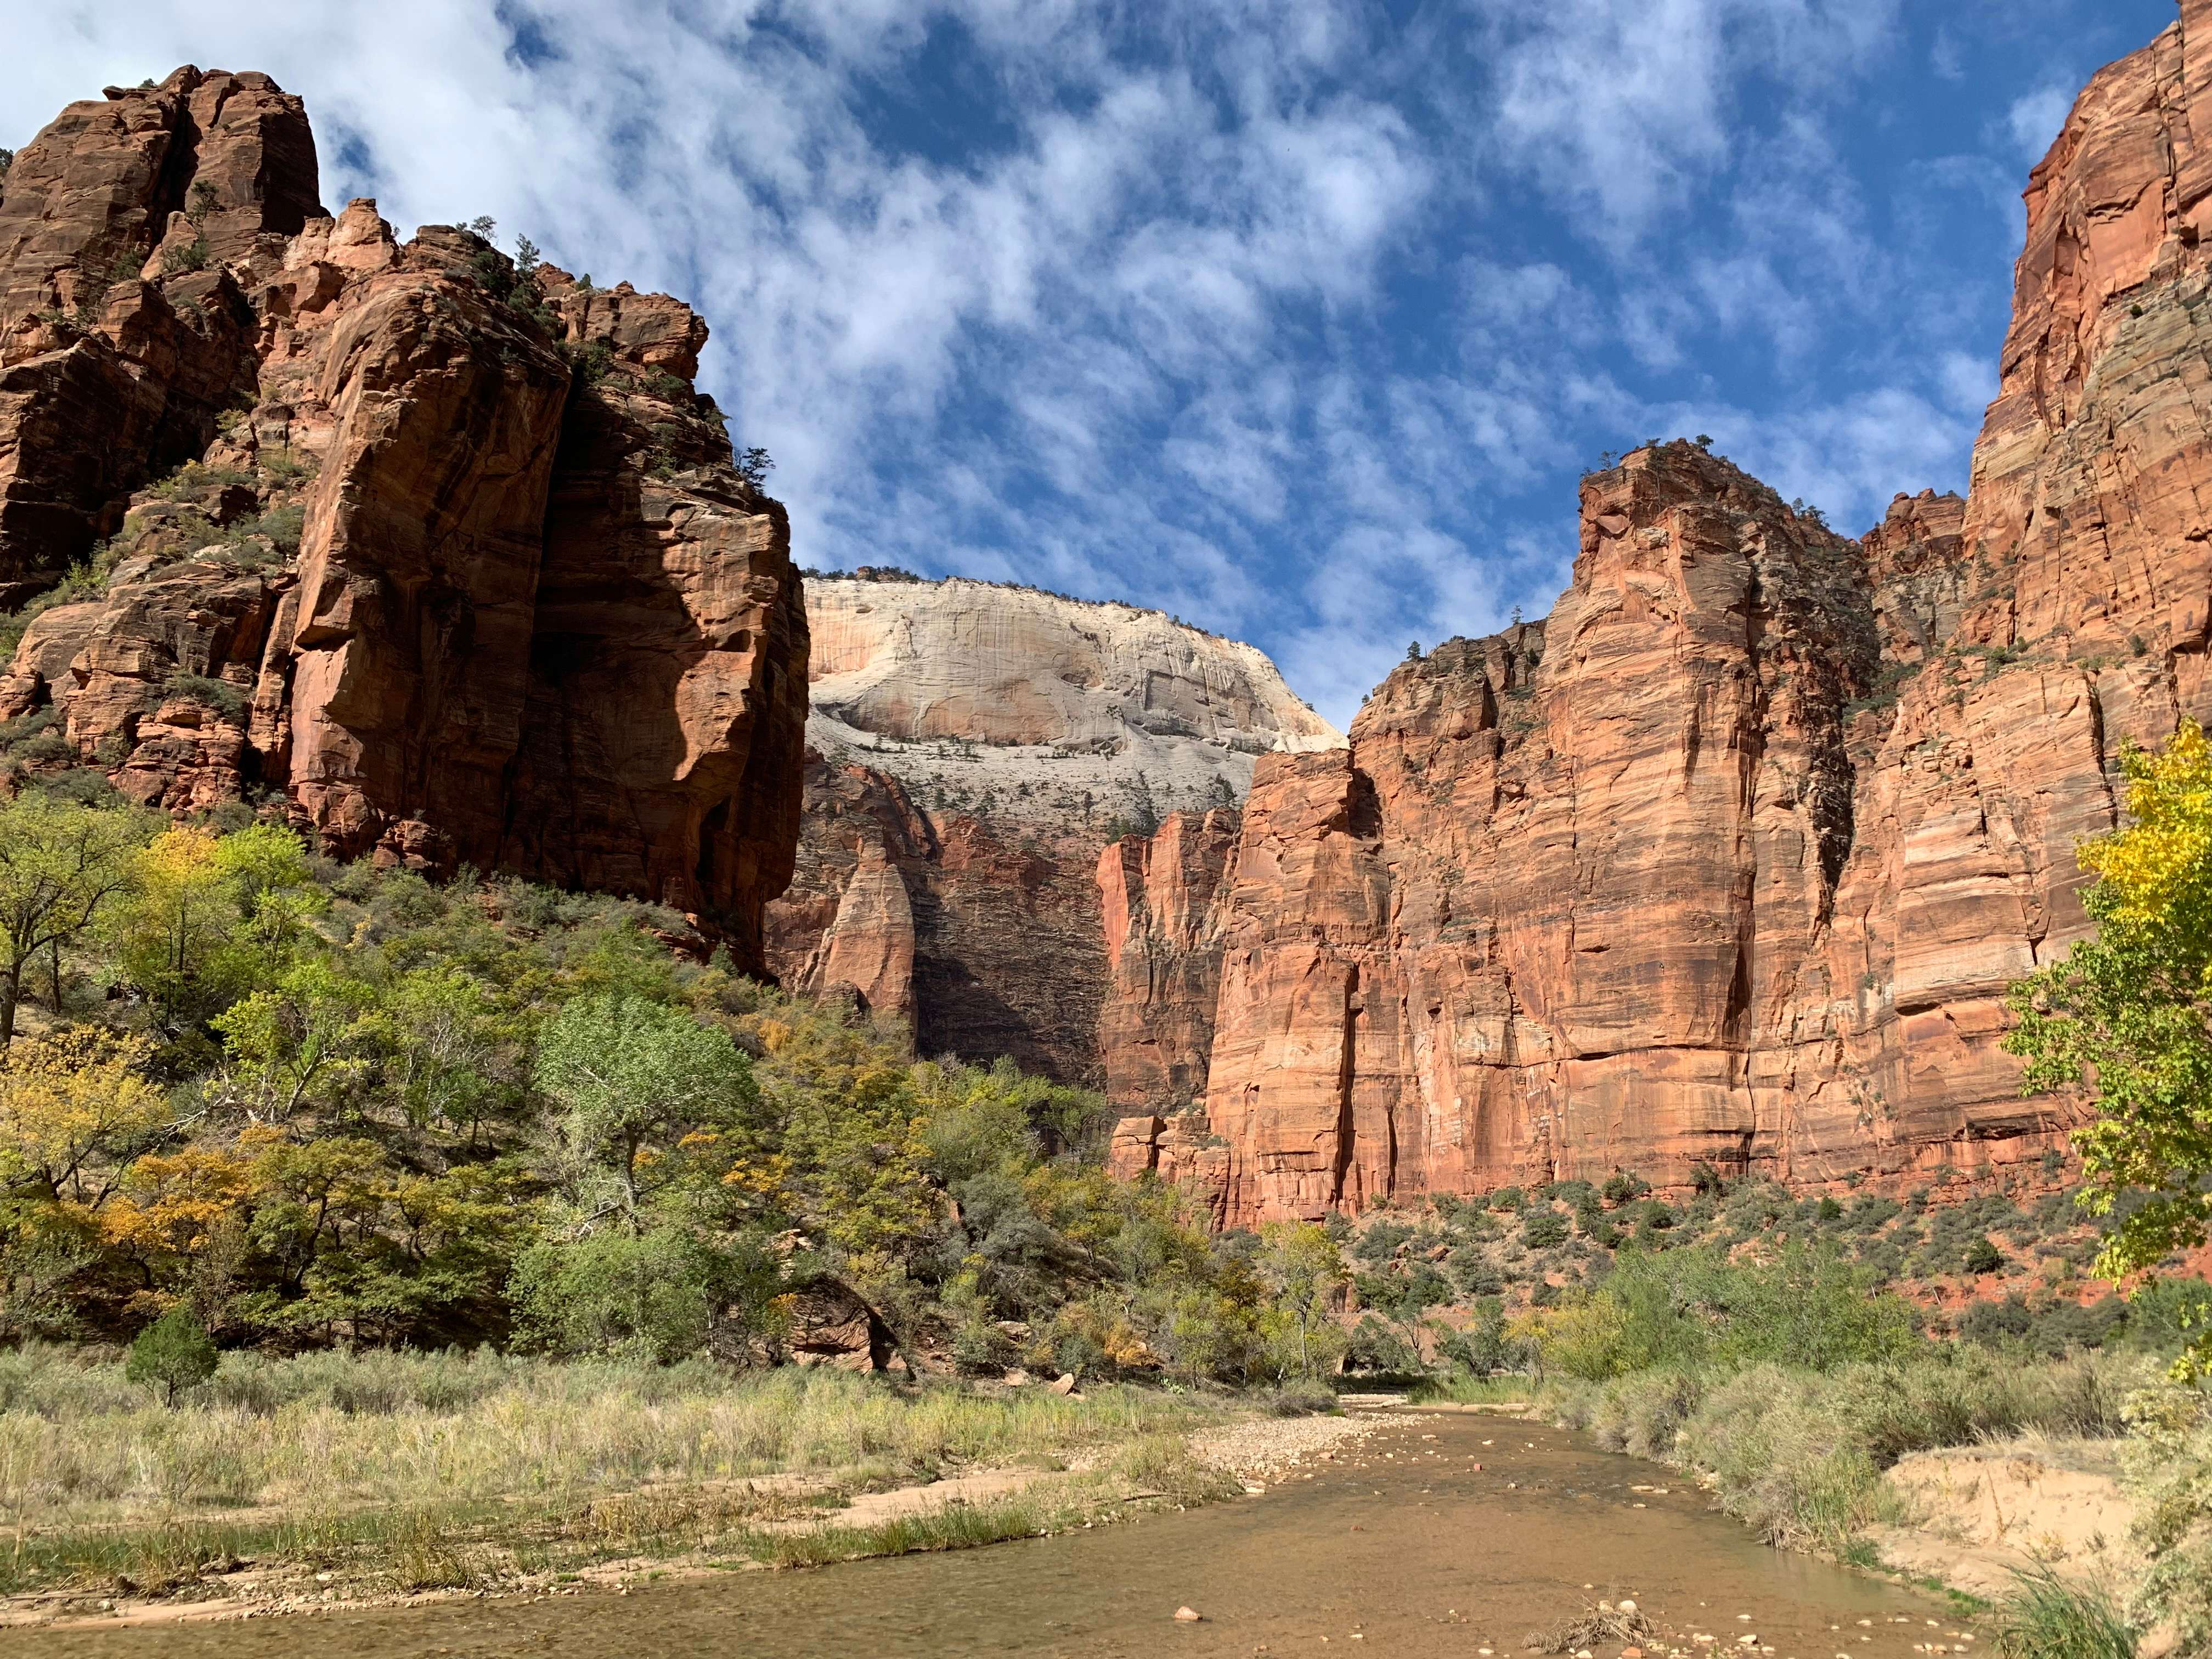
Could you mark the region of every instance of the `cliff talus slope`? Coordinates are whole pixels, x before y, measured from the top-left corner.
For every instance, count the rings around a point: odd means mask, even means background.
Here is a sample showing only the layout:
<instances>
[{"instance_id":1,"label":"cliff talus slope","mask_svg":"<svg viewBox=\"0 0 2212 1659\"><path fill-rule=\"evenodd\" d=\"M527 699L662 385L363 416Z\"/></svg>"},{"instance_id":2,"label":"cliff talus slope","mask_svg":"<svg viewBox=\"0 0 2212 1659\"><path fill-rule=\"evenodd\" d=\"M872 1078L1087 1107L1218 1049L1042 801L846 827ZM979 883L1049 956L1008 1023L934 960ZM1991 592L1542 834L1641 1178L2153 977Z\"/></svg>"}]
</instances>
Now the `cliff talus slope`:
<instances>
[{"instance_id":1,"label":"cliff talus slope","mask_svg":"<svg viewBox=\"0 0 2212 1659\"><path fill-rule=\"evenodd\" d=\"M184 70L163 83L71 106L16 159L0 202L0 580L33 594L89 553L92 562L28 623L0 689L9 744L35 764L94 766L133 799L176 811L270 797L337 852L446 872L464 865L649 898L701 916L757 968L762 908L787 880L796 837L805 703L806 619L782 510L736 474L719 411L692 386L706 325L668 296L589 289L548 265L520 269L473 233L432 226L403 246L366 201L324 215L305 112L264 76Z\"/></svg>"},{"instance_id":2,"label":"cliff talus slope","mask_svg":"<svg viewBox=\"0 0 2212 1659\"><path fill-rule=\"evenodd\" d=\"M1392 674L1356 722L1349 753L1263 761L1237 840L1217 861L1190 855L1208 832L1188 822L1108 861L1108 935L1135 941L1145 972L1117 978L1106 1029L1146 1034L1110 1080L1125 1114L1116 1161L1195 1182L1226 1224L1357 1206L1378 1195L1633 1171L1685 1187L1703 1165L1808 1183L2012 1163L2058 1146L2069 1107L2020 1096L2017 1065L2001 1052L2005 985L2082 935L2075 845L2118 822L2112 775L2121 742L2163 740L2184 713L2212 716L2205 667L2212 577L2212 312L2203 234L2212 204L2212 0L2189 0L2176 27L2092 82L2031 185L2014 318L1967 499L1905 496L1862 543L1846 542L1692 445L1646 450L1585 481L1574 584L1547 621L1486 641L1455 641Z\"/></svg>"}]
</instances>

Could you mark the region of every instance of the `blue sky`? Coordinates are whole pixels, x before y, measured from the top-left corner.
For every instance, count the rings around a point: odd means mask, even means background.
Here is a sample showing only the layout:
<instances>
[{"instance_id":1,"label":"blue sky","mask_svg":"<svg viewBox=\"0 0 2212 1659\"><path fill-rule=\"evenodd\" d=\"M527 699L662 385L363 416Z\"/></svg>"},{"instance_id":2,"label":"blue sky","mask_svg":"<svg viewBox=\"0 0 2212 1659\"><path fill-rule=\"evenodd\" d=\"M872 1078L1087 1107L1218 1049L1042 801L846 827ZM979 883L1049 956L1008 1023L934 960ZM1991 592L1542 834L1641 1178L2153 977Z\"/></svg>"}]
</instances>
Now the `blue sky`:
<instances>
[{"instance_id":1,"label":"blue sky","mask_svg":"<svg viewBox=\"0 0 2212 1659\"><path fill-rule=\"evenodd\" d=\"M733 436L773 452L802 563L894 563L1153 605L1269 650L1297 689L1341 725L1404 648L1549 609L1574 555L1577 478L1602 452L1694 433L1856 533L1901 489L1961 487L2005 324L2024 185L2086 76L2172 21L2173 0L387 0L382 3L0 0L12 65L0 88L0 144L21 144L66 100L185 63L264 70L308 100L323 148L325 202L374 194L399 228L489 213L571 269L684 295L715 329L702 380L732 412Z\"/></svg>"}]
</instances>

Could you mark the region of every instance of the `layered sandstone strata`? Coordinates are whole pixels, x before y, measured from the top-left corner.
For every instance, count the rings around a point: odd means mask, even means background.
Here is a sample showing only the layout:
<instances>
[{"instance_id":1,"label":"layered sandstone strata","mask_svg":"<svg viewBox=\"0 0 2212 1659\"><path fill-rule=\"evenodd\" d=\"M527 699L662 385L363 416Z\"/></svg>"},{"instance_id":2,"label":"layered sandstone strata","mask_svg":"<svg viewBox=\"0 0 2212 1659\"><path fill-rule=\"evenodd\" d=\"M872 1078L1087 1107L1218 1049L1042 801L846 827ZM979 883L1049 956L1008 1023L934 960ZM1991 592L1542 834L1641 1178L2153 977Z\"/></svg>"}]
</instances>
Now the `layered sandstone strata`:
<instances>
[{"instance_id":1,"label":"layered sandstone strata","mask_svg":"<svg viewBox=\"0 0 2212 1659\"><path fill-rule=\"evenodd\" d=\"M2056 1147L2069 1104L2021 1097L2018 1066L2001 1051L2006 985L2083 935L2075 845L2118 822L2112 775L2120 744L2166 737L2183 713L2212 717L2205 668L2212 591L2212 320L2203 234L2212 206L2212 0L2188 0L2174 28L2093 82L2032 184L2016 313L1967 500L1902 496L1876 532L1847 544L1717 459L1680 443L1641 452L1586 482L1574 585L1541 629L1447 647L1393 673L1355 723L1349 753L1265 761L1218 884L1201 897L1177 890L1197 827L1187 823L1108 863L1109 933L1144 941L1146 973L1118 979L1106 1028L1176 1033L1117 1076L1117 1162L1194 1182L1229 1224L1357 1206L1383 1195L1634 1170L1665 1186L1689 1185L1702 1165L1806 1182L2006 1164Z\"/></svg>"},{"instance_id":2,"label":"layered sandstone strata","mask_svg":"<svg viewBox=\"0 0 2212 1659\"><path fill-rule=\"evenodd\" d=\"M1070 1082L1100 1083L1123 1043L1098 1023L1123 957L1107 930L1095 873L1103 848L1132 830L1186 806L1233 818L1258 755L1340 746L1343 738L1293 696L1263 654L1151 611L974 581L923 582L891 571L808 580L814 680L805 831L792 890L771 911L770 960L788 985L856 994L866 1007L907 1022L921 1052L988 1059L1004 1055Z\"/></svg>"},{"instance_id":3,"label":"layered sandstone strata","mask_svg":"<svg viewBox=\"0 0 2212 1659\"><path fill-rule=\"evenodd\" d=\"M101 534L94 586L32 621L0 686L0 716L97 768L133 799L179 811L270 793L334 851L445 872L462 865L657 900L710 922L744 966L761 967L761 911L787 880L796 838L806 695L806 619L782 510L737 474L719 411L692 386L706 325L668 296L589 289L546 265L522 271L471 232L432 227L403 246L366 201L331 219L316 205L314 149L300 104L264 77L185 70L161 86L71 107L14 163L0 212L0 578L46 585Z\"/></svg>"}]
</instances>

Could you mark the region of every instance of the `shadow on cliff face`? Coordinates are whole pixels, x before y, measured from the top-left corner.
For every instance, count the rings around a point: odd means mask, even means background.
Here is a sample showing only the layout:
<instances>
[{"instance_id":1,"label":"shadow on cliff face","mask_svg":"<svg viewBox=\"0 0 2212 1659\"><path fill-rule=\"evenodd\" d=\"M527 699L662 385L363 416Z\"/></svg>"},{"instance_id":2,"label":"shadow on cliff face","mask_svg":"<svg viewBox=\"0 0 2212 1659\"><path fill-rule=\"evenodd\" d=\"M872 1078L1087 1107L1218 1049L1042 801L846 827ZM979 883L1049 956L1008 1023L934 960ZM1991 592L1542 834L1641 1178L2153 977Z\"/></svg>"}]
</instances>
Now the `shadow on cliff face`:
<instances>
[{"instance_id":1,"label":"shadow on cliff face","mask_svg":"<svg viewBox=\"0 0 2212 1659\"><path fill-rule=\"evenodd\" d=\"M564 421L549 504L520 743L511 777L500 860L562 884L629 894L701 915L727 938L739 967L761 971L760 906L789 880L804 726L777 716L787 660L805 661L805 621L795 578L768 593L757 575L788 570L788 526L781 510L729 473L727 441L691 407L690 388L653 384L649 398L580 375Z\"/></svg>"},{"instance_id":2,"label":"shadow on cliff face","mask_svg":"<svg viewBox=\"0 0 2212 1659\"><path fill-rule=\"evenodd\" d=\"M1093 1080L1086 1077L1066 1075L1071 1056L1059 1036L1070 1028L1079 1028L1080 1012L1052 1006L1026 1010L1018 1008L957 957L926 951L916 953L915 973L918 1012L915 1036L918 1050L924 1054L950 1054L984 1061L1005 1056L1025 1071L1083 1085Z\"/></svg>"}]
</instances>

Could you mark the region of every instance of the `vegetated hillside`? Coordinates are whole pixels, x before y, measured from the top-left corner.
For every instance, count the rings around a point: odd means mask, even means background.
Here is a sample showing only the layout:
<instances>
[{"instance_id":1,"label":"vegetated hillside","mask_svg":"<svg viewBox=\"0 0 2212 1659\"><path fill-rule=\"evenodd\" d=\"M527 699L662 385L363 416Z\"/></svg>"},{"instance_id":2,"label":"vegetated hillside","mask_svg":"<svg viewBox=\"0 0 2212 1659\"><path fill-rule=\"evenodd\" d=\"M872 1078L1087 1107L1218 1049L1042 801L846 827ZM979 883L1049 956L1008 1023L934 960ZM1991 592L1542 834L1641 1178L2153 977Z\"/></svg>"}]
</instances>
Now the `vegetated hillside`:
<instances>
[{"instance_id":1,"label":"vegetated hillside","mask_svg":"<svg viewBox=\"0 0 2212 1659\"><path fill-rule=\"evenodd\" d=\"M697 916L757 971L762 908L787 882L797 834L805 702L806 625L783 511L736 462L720 410L692 385L707 325L678 300L593 283L491 246L489 227L429 227L403 245L366 200L325 216L306 109L264 76L191 70L70 107L15 157L0 203L0 594L10 657L0 684L0 746L19 770L89 767L134 800L173 811L265 800L332 851L447 875L465 866L665 902Z\"/></svg>"},{"instance_id":2,"label":"vegetated hillside","mask_svg":"<svg viewBox=\"0 0 2212 1659\"><path fill-rule=\"evenodd\" d=\"M1349 751L1263 758L1234 836L1182 826L1155 852L1124 851L1107 927L1121 948L1105 1019L1139 1062L1107 1081L1124 1119L1119 1164L1188 1182L1229 1224L1358 1208L1379 1196L1607 1178L1622 1166L1685 1192L1698 1164L1810 1188L1868 1176L1905 1190L1947 1164L1988 1179L2063 1146L2079 1103L2021 1094L2020 1063L2003 1052L2005 988L2084 936L2075 847L2118 820L2113 773L2124 743L2163 744L2185 714L2212 714L2212 549L2201 496L2212 466L2206 251L2212 7L2193 0L2155 43L2096 76L2031 181L2014 315L1967 498L1899 497L1881 528L1855 544L1694 442L1648 445L1585 478L1573 585L1545 622L1443 647L1395 671L1355 721Z\"/></svg>"},{"instance_id":3,"label":"vegetated hillside","mask_svg":"<svg viewBox=\"0 0 2212 1659\"><path fill-rule=\"evenodd\" d=\"M924 581L898 571L809 578L812 694L804 833L793 886L771 911L769 961L787 986L854 993L867 1008L908 1020L923 1054L1006 1056L1066 1081L1097 1085L1103 1065L1098 1015L1109 971L1094 866L1107 844L1182 808L1232 810L1248 789L1255 756L1340 746L1343 738L1293 695L1263 653L1155 612L975 580Z\"/></svg>"},{"instance_id":4,"label":"vegetated hillside","mask_svg":"<svg viewBox=\"0 0 2212 1659\"><path fill-rule=\"evenodd\" d=\"M311 855L290 830L264 823L173 826L119 802L88 806L33 786L0 811L0 913L21 920L27 868L67 872L58 940L22 968L17 1033L0 1070L0 1338L124 1336L182 1302L227 1344L497 1341L548 1352L834 1361L852 1369L990 1369L1023 1363L1085 1373L1277 1381L1318 1368L1293 1342L1337 1288L1328 1265L1300 1261L1304 1230L1227 1249L1181 1224L1173 1193L1111 1182L1096 1164L1097 1098L998 1067L910 1060L902 1037L747 980L673 912L508 881L450 881Z\"/></svg>"},{"instance_id":5,"label":"vegetated hillside","mask_svg":"<svg viewBox=\"0 0 2212 1659\"><path fill-rule=\"evenodd\" d=\"M1978 1190L1959 1171L1946 1170L1895 1198L1872 1189L1802 1196L1773 1182L1729 1182L1708 1165L1690 1192L1668 1198L1635 1174L1503 1188L1478 1201L1440 1194L1417 1205L1380 1207L1358 1220L1333 1218L1327 1230L1342 1243L1358 1309L1350 1351L1355 1364L1408 1373L1454 1364L1480 1373L1529 1364L1547 1310L1584 1307L1620 1266L1663 1255L1680 1256L1687 1271L1732 1262L1756 1273L1795 1256L1830 1264L1859 1295L1893 1293L1911 1306L1912 1320L1899 1328L1937 1344L1957 1340L2025 1356L2110 1347L2170 1358L2185 1346L2189 1300L2205 1292L2212 1252L2173 1257L2174 1277L2125 1301L2094 1272L2101 1240L2118 1218L2085 1217L2056 1153L1996 1190ZM1724 1297L1713 1309L1717 1320L1730 1311Z\"/></svg>"}]
</instances>

